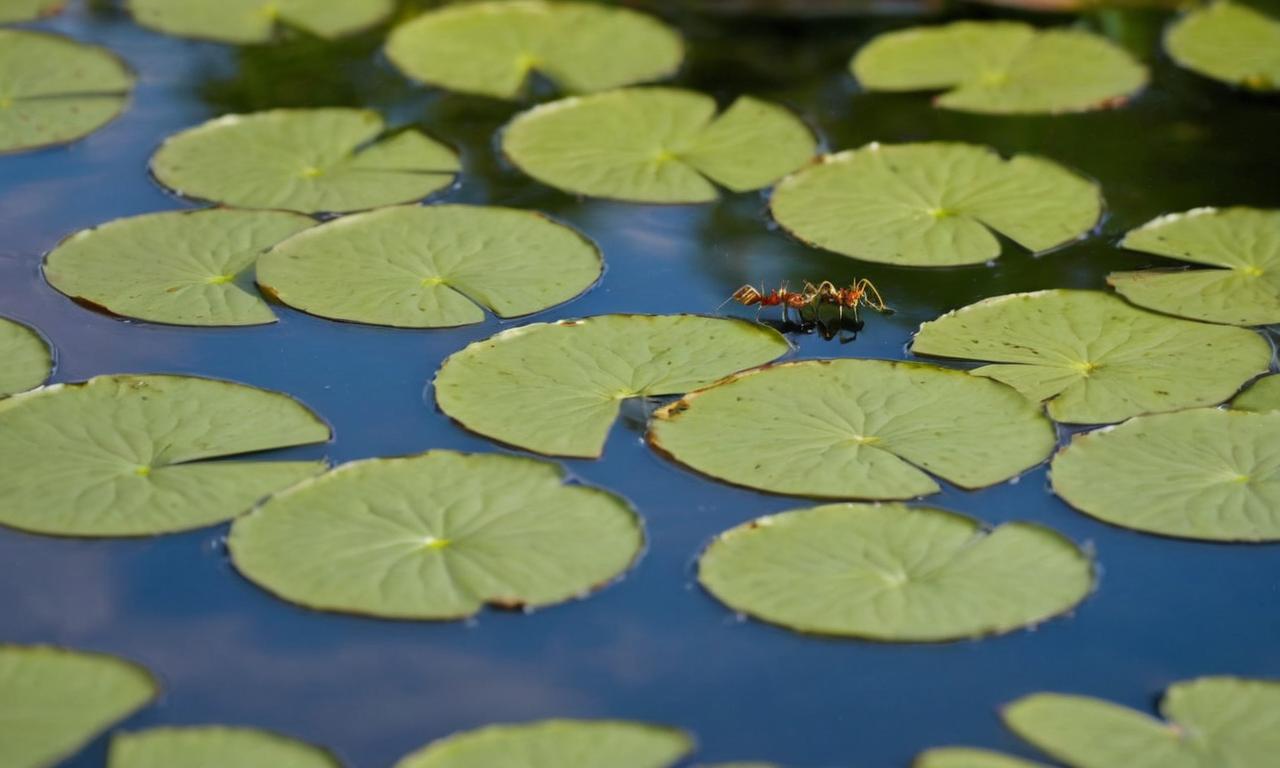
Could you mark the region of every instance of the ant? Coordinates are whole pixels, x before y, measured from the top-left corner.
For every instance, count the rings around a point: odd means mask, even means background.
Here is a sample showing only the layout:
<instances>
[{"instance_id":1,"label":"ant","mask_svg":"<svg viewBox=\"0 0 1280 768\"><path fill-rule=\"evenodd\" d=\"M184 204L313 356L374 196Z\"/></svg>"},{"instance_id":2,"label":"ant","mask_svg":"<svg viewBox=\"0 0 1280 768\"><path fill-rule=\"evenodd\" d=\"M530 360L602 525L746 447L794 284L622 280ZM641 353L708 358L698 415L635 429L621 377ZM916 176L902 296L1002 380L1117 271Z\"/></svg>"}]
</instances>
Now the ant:
<instances>
[{"instance_id":1,"label":"ant","mask_svg":"<svg viewBox=\"0 0 1280 768\"><path fill-rule=\"evenodd\" d=\"M830 281L824 281L816 286L811 283L805 284L805 294L810 297L815 308L823 304L835 304L839 310L838 323L843 324L845 309L851 310L855 325L860 324L858 310L861 305L882 313L892 312L872 282L864 278L856 281L849 288L839 288Z\"/></svg>"},{"instance_id":2,"label":"ant","mask_svg":"<svg viewBox=\"0 0 1280 768\"><path fill-rule=\"evenodd\" d=\"M804 310L811 308L814 304L814 297L808 290L810 285L806 283L806 290L802 292L790 291L785 283L777 289L765 292L763 284L759 290L749 284L741 286L722 304L735 301L746 306L757 306L758 310L765 307L782 306L783 322L790 322L789 310L795 309L802 325L804 324Z\"/></svg>"}]
</instances>

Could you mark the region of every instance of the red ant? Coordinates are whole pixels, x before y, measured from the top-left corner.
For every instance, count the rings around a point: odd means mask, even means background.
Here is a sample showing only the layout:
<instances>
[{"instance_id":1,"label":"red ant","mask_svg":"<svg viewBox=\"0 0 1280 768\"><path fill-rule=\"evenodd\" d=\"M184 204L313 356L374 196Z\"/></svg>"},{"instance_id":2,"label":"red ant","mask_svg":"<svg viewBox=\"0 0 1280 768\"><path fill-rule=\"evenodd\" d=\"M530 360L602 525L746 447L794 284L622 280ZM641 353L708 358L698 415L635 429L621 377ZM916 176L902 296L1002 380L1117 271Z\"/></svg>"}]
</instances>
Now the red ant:
<instances>
[{"instance_id":1,"label":"red ant","mask_svg":"<svg viewBox=\"0 0 1280 768\"><path fill-rule=\"evenodd\" d=\"M803 311L813 305L813 298L807 291L802 293L788 290L785 283L780 288L765 292L762 286L759 290L749 284L741 286L724 303L735 301L746 306L756 306L760 308L778 306L782 306L784 322L790 322L789 309L796 309L803 322Z\"/></svg>"},{"instance_id":2,"label":"red ant","mask_svg":"<svg viewBox=\"0 0 1280 768\"><path fill-rule=\"evenodd\" d=\"M815 305L823 303L835 304L839 311L839 322L843 323L843 312L847 309L852 311L855 324L859 322L858 312L859 306L865 306L882 313L891 311L874 285L868 279L859 279L847 288L839 288L829 281L824 281L815 287L812 283L806 283L805 293L813 297Z\"/></svg>"}]
</instances>

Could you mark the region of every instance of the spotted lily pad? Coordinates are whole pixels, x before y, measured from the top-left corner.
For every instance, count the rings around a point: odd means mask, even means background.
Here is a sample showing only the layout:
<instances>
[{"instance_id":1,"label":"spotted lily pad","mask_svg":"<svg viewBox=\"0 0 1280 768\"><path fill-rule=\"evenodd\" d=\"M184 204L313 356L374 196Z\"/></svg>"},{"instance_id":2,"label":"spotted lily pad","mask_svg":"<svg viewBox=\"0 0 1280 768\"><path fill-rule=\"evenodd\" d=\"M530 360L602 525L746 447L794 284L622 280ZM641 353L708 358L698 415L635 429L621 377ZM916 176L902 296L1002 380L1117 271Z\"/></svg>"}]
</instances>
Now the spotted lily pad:
<instances>
[{"instance_id":1,"label":"spotted lily pad","mask_svg":"<svg viewBox=\"0 0 1280 768\"><path fill-rule=\"evenodd\" d=\"M144 215L117 221L73 235L47 256L43 271L50 284L64 294L117 315L160 323L207 326L235 326L274 323L274 314L252 287L253 269L259 255L274 244L315 224L311 218L286 212L210 209Z\"/></svg>"},{"instance_id":2,"label":"spotted lily pad","mask_svg":"<svg viewBox=\"0 0 1280 768\"><path fill-rule=\"evenodd\" d=\"M587 93L658 79L674 73L683 58L683 43L678 33L653 17L624 8L585 3L516 0L512 2L480 2L447 7L424 14L393 31L386 50L391 61L411 78L450 89L508 99L519 97L533 72L543 75L567 92Z\"/></svg>"},{"instance_id":3,"label":"spotted lily pad","mask_svg":"<svg viewBox=\"0 0 1280 768\"><path fill-rule=\"evenodd\" d=\"M50 350L38 333L22 324L0 318L0 398L36 387L48 379L52 371L53 361Z\"/></svg>"},{"instance_id":4,"label":"spotted lily pad","mask_svg":"<svg viewBox=\"0 0 1280 768\"><path fill-rule=\"evenodd\" d=\"M789 351L789 344L777 332L760 325L736 320L691 316L604 315L580 320L522 326L473 344L447 359L434 382L440 409L470 430L514 446L546 454L590 458L599 457L624 399L679 394L707 385L740 370L768 362Z\"/></svg>"},{"instance_id":5,"label":"spotted lily pad","mask_svg":"<svg viewBox=\"0 0 1280 768\"><path fill-rule=\"evenodd\" d=\"M1135 304L1171 314L1212 322L1239 325L1260 325L1280 322L1280 210L1202 208L1179 214L1164 216L1128 233L1121 244L1126 248L1219 268L1209 269L1161 269L1111 273L1107 280L1117 291Z\"/></svg>"},{"instance_id":6,"label":"spotted lily pad","mask_svg":"<svg viewBox=\"0 0 1280 768\"><path fill-rule=\"evenodd\" d=\"M266 43L275 39L282 28L296 28L321 38L334 39L367 29L385 20L395 9L395 0L128 0L129 9L139 24L166 34L238 44Z\"/></svg>"},{"instance_id":7,"label":"spotted lily pad","mask_svg":"<svg viewBox=\"0 0 1280 768\"><path fill-rule=\"evenodd\" d=\"M570 300L594 283L603 271L599 249L581 235L536 213L506 208L444 205L389 208L344 218L279 244L259 261L256 278L263 289L285 303L311 313L335 319L402 327L443 327L482 322L486 307L503 318L527 314Z\"/></svg>"},{"instance_id":8,"label":"spotted lily pad","mask_svg":"<svg viewBox=\"0 0 1280 768\"><path fill-rule=\"evenodd\" d=\"M511 160L527 174L551 186L571 193L638 202L661 203L698 203L714 201L718 197L717 184L737 193L762 188L813 159L816 145L813 134L795 115L777 105L743 96L718 115L715 100L701 93L667 88L633 88L551 102L522 113L512 121L503 134L503 149Z\"/></svg>"},{"instance_id":9,"label":"spotted lily pad","mask_svg":"<svg viewBox=\"0 0 1280 768\"><path fill-rule=\"evenodd\" d=\"M1174 24L1166 35L1165 46L1169 54L1179 65L1210 78L1256 90L1280 90L1280 21L1242 4L1219 0L1210 4L1196 8Z\"/></svg>"},{"instance_id":10,"label":"spotted lily pad","mask_svg":"<svg viewBox=\"0 0 1280 768\"><path fill-rule=\"evenodd\" d=\"M54 15L60 12L66 0L0 0L0 22L4 24L31 21L41 18Z\"/></svg>"},{"instance_id":11,"label":"spotted lily pad","mask_svg":"<svg viewBox=\"0 0 1280 768\"><path fill-rule=\"evenodd\" d=\"M941 26L917 28L881 34L858 52L850 67L864 88L885 91L944 90L934 103L943 108L995 114L1056 113L1106 108L1122 103L1147 82L1147 71L1126 52L1102 37L1074 29L1038 30L1027 24L1012 22L977 22L963 21Z\"/></svg>"},{"instance_id":12,"label":"spotted lily pad","mask_svg":"<svg viewBox=\"0 0 1280 768\"><path fill-rule=\"evenodd\" d=\"M341 768L340 762L327 751L302 742L260 730L222 726L199 726L174 728L155 728L140 732L119 734L112 739L107 768L261 768Z\"/></svg>"},{"instance_id":13,"label":"spotted lily pad","mask_svg":"<svg viewBox=\"0 0 1280 768\"><path fill-rule=\"evenodd\" d=\"M1280 375L1270 375L1261 378L1252 384L1233 401L1232 407L1239 410L1262 412L1280 410Z\"/></svg>"},{"instance_id":14,"label":"spotted lily pad","mask_svg":"<svg viewBox=\"0 0 1280 768\"><path fill-rule=\"evenodd\" d=\"M134 76L120 59L105 49L82 44L59 36L22 30L0 29L0 153L27 150L70 142L84 137L111 121L123 111L134 83Z\"/></svg>"},{"instance_id":15,"label":"spotted lily pad","mask_svg":"<svg viewBox=\"0 0 1280 768\"><path fill-rule=\"evenodd\" d=\"M1258 413L1230 410L1196 409L1177 413L1138 417L1118 426L1078 436L1053 461L1051 474L1054 491L1078 510L1115 525L1168 536L1215 541L1280 541L1280 412Z\"/></svg>"},{"instance_id":16,"label":"spotted lily pad","mask_svg":"<svg viewBox=\"0 0 1280 768\"><path fill-rule=\"evenodd\" d=\"M263 497L324 470L323 461L205 461L328 440L329 428L305 407L284 395L228 382L188 377L115 375L98 377L81 384L55 385L0 401L0 504L0 524L38 533L103 537L147 535L201 528L239 515Z\"/></svg>"},{"instance_id":17,"label":"spotted lily pad","mask_svg":"<svg viewBox=\"0 0 1280 768\"><path fill-rule=\"evenodd\" d=\"M930 473L965 488L978 488L1006 480L1043 461L1056 445L1055 429L1035 405L1005 385L936 366L876 360L841 359L795 362L744 373L692 394L656 412L648 437L653 446L693 469L730 483L777 493L824 498L907 499L940 491Z\"/></svg>"},{"instance_id":18,"label":"spotted lily pad","mask_svg":"<svg viewBox=\"0 0 1280 768\"><path fill-rule=\"evenodd\" d=\"M858 259L900 265L934 267L984 263L1001 255L997 232L1031 251L1042 252L1082 237L1096 225L1103 211L1099 186L1046 159L1024 154L1005 160L990 148L956 143L872 144L859 149L837 153L779 182L771 200L771 212L780 225L806 243Z\"/></svg>"},{"instance_id":19,"label":"spotted lily pad","mask_svg":"<svg viewBox=\"0 0 1280 768\"><path fill-rule=\"evenodd\" d=\"M1098 291L1052 290L1001 296L984 300L922 325L911 347L916 354L996 361L971 372L1009 384L1035 402L1047 401L1049 415L1057 421L1076 423L1111 423L1138 415L1220 403L1230 398L1245 382L1270 368L1271 347L1260 335L1248 330L1179 320L1137 309L1117 298Z\"/></svg>"},{"instance_id":20,"label":"spotted lily pad","mask_svg":"<svg viewBox=\"0 0 1280 768\"><path fill-rule=\"evenodd\" d=\"M986 531L978 521L940 509L899 505L834 504L773 514L719 534L699 560L699 580L714 596L734 610L802 632L900 642L936 642L1003 633L1040 622L1064 612L1083 600L1093 587L1091 559L1063 536L1037 525L1011 523Z\"/></svg>"},{"instance_id":21,"label":"spotted lily pad","mask_svg":"<svg viewBox=\"0 0 1280 768\"><path fill-rule=\"evenodd\" d=\"M114 657L41 646L0 646L0 760L6 768L47 768L73 755L100 733L153 700L158 692L157 682L144 668Z\"/></svg>"},{"instance_id":22,"label":"spotted lily pad","mask_svg":"<svg viewBox=\"0 0 1280 768\"><path fill-rule=\"evenodd\" d=\"M1048 768L1042 764L1032 762L986 750L960 747L948 747L929 750L917 757L911 768Z\"/></svg>"},{"instance_id":23,"label":"spotted lily pad","mask_svg":"<svg viewBox=\"0 0 1280 768\"><path fill-rule=\"evenodd\" d=\"M376 112L354 109L307 109L271 111L221 117L167 138L151 161L152 172L161 183L183 195L240 207L280 209L308 213L353 211L418 200L449 185L460 166L454 151L412 129L381 138L385 124Z\"/></svg>"},{"instance_id":24,"label":"spotted lily pad","mask_svg":"<svg viewBox=\"0 0 1280 768\"><path fill-rule=\"evenodd\" d=\"M437 741L399 761L394 768L589 768L669 768L693 749L693 741L686 733L672 728L622 721L547 720L524 724L492 726L459 734Z\"/></svg>"}]
</instances>

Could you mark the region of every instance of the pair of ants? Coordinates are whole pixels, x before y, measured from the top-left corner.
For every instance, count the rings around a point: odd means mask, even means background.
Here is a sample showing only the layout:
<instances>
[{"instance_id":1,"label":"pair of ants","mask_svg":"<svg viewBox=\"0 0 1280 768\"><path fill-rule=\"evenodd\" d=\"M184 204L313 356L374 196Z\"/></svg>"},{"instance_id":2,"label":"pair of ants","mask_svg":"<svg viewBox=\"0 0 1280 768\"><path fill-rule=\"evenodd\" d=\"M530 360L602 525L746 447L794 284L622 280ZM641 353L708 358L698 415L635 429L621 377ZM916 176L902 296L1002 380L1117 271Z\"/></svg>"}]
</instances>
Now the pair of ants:
<instances>
[{"instance_id":1,"label":"pair of ants","mask_svg":"<svg viewBox=\"0 0 1280 768\"><path fill-rule=\"evenodd\" d=\"M840 288L829 280L816 284L806 282L803 289L798 291L789 290L785 283L776 289L766 291L762 285L760 290L748 284L737 289L726 302L735 301L745 306L755 306L759 309L776 306L782 308L782 317L784 324L791 324L790 312L795 309L798 327L805 329L817 328L827 340L835 337L832 327L822 320L821 311L824 306L835 306L838 312L835 329L843 329L846 311L852 314L855 331L862 328L858 313L859 307L866 307L882 313L892 312L874 285L868 279L859 279L847 288Z\"/></svg>"}]
</instances>

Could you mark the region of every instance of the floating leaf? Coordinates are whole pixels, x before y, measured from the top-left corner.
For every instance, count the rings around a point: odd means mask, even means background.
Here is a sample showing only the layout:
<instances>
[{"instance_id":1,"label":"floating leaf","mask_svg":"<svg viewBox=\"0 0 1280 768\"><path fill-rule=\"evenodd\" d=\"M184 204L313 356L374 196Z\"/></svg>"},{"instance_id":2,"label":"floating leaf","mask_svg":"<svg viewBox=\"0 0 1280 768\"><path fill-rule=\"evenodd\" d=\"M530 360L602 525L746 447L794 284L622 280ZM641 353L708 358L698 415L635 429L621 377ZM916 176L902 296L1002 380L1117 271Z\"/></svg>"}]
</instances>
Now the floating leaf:
<instances>
[{"instance_id":1,"label":"floating leaf","mask_svg":"<svg viewBox=\"0 0 1280 768\"><path fill-rule=\"evenodd\" d=\"M745 96L717 116L715 100L701 93L667 88L633 88L551 102L522 113L511 122L503 136L503 148L512 161L531 177L567 192L637 202L664 203L699 203L717 200L716 183L736 193L761 188L810 161L816 149L813 133L796 117L781 107Z\"/></svg>"},{"instance_id":2,"label":"floating leaf","mask_svg":"<svg viewBox=\"0 0 1280 768\"><path fill-rule=\"evenodd\" d=\"M62 10L65 0L0 0L0 22L4 24L31 21L57 14Z\"/></svg>"},{"instance_id":3,"label":"floating leaf","mask_svg":"<svg viewBox=\"0 0 1280 768\"><path fill-rule=\"evenodd\" d=\"M920 755L913 764L911 768L1048 768L1043 765L986 750L958 747L948 747L928 750Z\"/></svg>"},{"instance_id":4,"label":"floating leaf","mask_svg":"<svg viewBox=\"0 0 1280 768\"><path fill-rule=\"evenodd\" d=\"M159 181L180 194L241 207L282 209L308 213L353 211L418 200L449 185L460 165L453 151L417 131L409 130L378 139L384 127L381 117L372 111L352 109L302 109L224 116L167 138L153 158L150 167Z\"/></svg>"},{"instance_id":5,"label":"floating leaf","mask_svg":"<svg viewBox=\"0 0 1280 768\"><path fill-rule=\"evenodd\" d=\"M454 90L510 99L518 97L534 72L551 79L563 90L581 93L604 90L665 77L674 73L683 58L683 44L678 32L650 16L624 8L606 7L592 3L546 2L539 0L517 0L513 2L481 2L437 9L397 28L388 39L387 53L392 62L412 79Z\"/></svg>"},{"instance_id":6,"label":"floating leaf","mask_svg":"<svg viewBox=\"0 0 1280 768\"><path fill-rule=\"evenodd\" d=\"M1273 351L1265 339L1251 331L1179 320L1137 309L1112 296L1098 291L1052 290L992 297L923 324L911 345L915 354L996 361L971 372L1011 385L1034 402L1047 401L1049 415L1057 421L1076 423L1111 423L1138 415L1220 403L1232 396L1248 380L1269 368Z\"/></svg>"},{"instance_id":7,"label":"floating leaf","mask_svg":"<svg viewBox=\"0 0 1280 768\"><path fill-rule=\"evenodd\" d=\"M593 284L603 271L599 250L580 234L537 213L506 208L444 205L390 208L347 217L280 244L260 260L256 276L263 289L285 303L313 314L340 320L413 328L455 326L484 321L484 306L503 318L527 314L567 301Z\"/></svg>"},{"instance_id":8,"label":"floating leaf","mask_svg":"<svg viewBox=\"0 0 1280 768\"><path fill-rule=\"evenodd\" d=\"M327 440L330 429L311 412L288 396L228 382L186 376L100 376L82 384L55 385L0 401L0 465L6 468L0 479L0 524L38 533L103 537L148 535L194 529L227 520L248 510L257 500L323 470L323 462L237 461L204 461Z\"/></svg>"},{"instance_id":9,"label":"floating leaf","mask_svg":"<svg viewBox=\"0 0 1280 768\"><path fill-rule=\"evenodd\" d=\"M546 720L525 724L492 726L455 735L435 742L396 763L395 768L590 768L669 768L693 749L693 741L686 733L676 729L623 721Z\"/></svg>"},{"instance_id":10,"label":"floating leaf","mask_svg":"<svg viewBox=\"0 0 1280 768\"><path fill-rule=\"evenodd\" d=\"M309 217L283 212L209 209L144 215L115 221L71 236L47 257L43 273L53 287L74 299L101 307L117 315L160 323L206 326L235 326L274 323L274 314L251 286L253 267L260 254L276 243L315 224Z\"/></svg>"},{"instance_id":11,"label":"floating leaf","mask_svg":"<svg viewBox=\"0 0 1280 768\"><path fill-rule=\"evenodd\" d=\"M1036 407L1008 386L936 366L876 360L843 359L795 362L743 373L658 410L650 426L649 443L681 463L719 480L772 492L823 498L906 499L940 491L929 472L964 488L980 488L1008 479L1045 460L1057 443L1053 426Z\"/></svg>"},{"instance_id":12,"label":"floating leaf","mask_svg":"<svg viewBox=\"0 0 1280 768\"><path fill-rule=\"evenodd\" d=\"M38 333L24 325L0 317L0 398L36 387L48 379L52 371L53 361L49 348Z\"/></svg>"},{"instance_id":13,"label":"floating leaf","mask_svg":"<svg viewBox=\"0 0 1280 768\"><path fill-rule=\"evenodd\" d=\"M260 730L221 726L199 726L175 728L155 728L140 732L119 734L112 739L107 768L263 768L341 768L341 764L327 751L302 742Z\"/></svg>"},{"instance_id":14,"label":"floating leaf","mask_svg":"<svg viewBox=\"0 0 1280 768\"><path fill-rule=\"evenodd\" d=\"M1051 475L1054 491L1074 507L1087 514L1118 526L1167 536L1216 541L1280 541L1280 413L1196 409L1177 413L1139 417L1115 427L1077 436L1053 461Z\"/></svg>"},{"instance_id":15,"label":"floating leaf","mask_svg":"<svg viewBox=\"0 0 1280 768\"><path fill-rule=\"evenodd\" d=\"M6 768L47 768L73 755L101 732L138 710L156 697L159 685L144 668L111 656L77 652L42 646L0 646L0 760Z\"/></svg>"},{"instance_id":16,"label":"floating leaf","mask_svg":"<svg viewBox=\"0 0 1280 768\"><path fill-rule=\"evenodd\" d=\"M1191 11L1171 27L1165 39L1165 46L1170 56L1180 65L1207 77L1257 90L1280 90L1280 22L1258 11L1241 4L1220 0Z\"/></svg>"},{"instance_id":17,"label":"floating leaf","mask_svg":"<svg viewBox=\"0 0 1280 768\"><path fill-rule=\"evenodd\" d=\"M958 143L874 144L833 155L779 182L771 201L771 212L780 225L806 243L862 260L902 265L936 267L983 263L1001 255L1001 245L993 233L1000 233L1033 252L1044 251L1080 238L1097 224L1103 207L1097 185L1046 159L1022 154L1006 160L989 148Z\"/></svg>"},{"instance_id":18,"label":"floating leaf","mask_svg":"<svg viewBox=\"0 0 1280 768\"><path fill-rule=\"evenodd\" d=\"M447 359L435 379L437 403L444 412L470 430L513 446L545 454L589 458L599 457L624 399L679 394L707 385L740 370L769 362L790 350L784 337L767 327L743 321L695 316L604 315L580 320L528 325L512 329L471 345Z\"/></svg>"},{"instance_id":19,"label":"floating leaf","mask_svg":"<svg viewBox=\"0 0 1280 768\"><path fill-rule=\"evenodd\" d=\"M699 580L714 596L734 610L802 632L899 642L935 642L1002 633L1037 623L1064 612L1083 600L1093 587L1091 559L1064 537L1041 526L1013 523L988 531L976 520L939 509L898 505L835 504L774 514L721 533L699 560Z\"/></svg>"},{"instance_id":20,"label":"floating leaf","mask_svg":"<svg viewBox=\"0 0 1280 768\"><path fill-rule=\"evenodd\" d=\"M233 525L229 546L237 569L252 581L282 598L312 608L400 619L453 619L471 616L488 604L506 608L538 607L564 602L599 588L624 572L639 554L644 542L641 522L623 499L595 488L565 484L563 471L552 463L527 458L433 451L414 457L357 461L279 494Z\"/></svg>"},{"instance_id":21,"label":"floating leaf","mask_svg":"<svg viewBox=\"0 0 1280 768\"><path fill-rule=\"evenodd\" d=\"M934 101L940 107L974 112L999 114L1062 113L1112 107L1124 102L1147 82L1147 71L1127 53L1101 36L1073 29L1038 30L1027 24L1012 22L977 22L963 21L941 26L908 29L879 35L857 53L850 67L864 88L885 91L947 90Z\"/></svg>"},{"instance_id":22,"label":"floating leaf","mask_svg":"<svg viewBox=\"0 0 1280 768\"><path fill-rule=\"evenodd\" d=\"M122 113L134 83L134 77L122 60L105 49L81 44L59 36L27 31L0 29L0 153L32 149L70 142L85 137Z\"/></svg>"},{"instance_id":23,"label":"floating leaf","mask_svg":"<svg viewBox=\"0 0 1280 768\"><path fill-rule=\"evenodd\" d=\"M296 28L325 39L333 39L352 34L376 25L388 18L395 9L395 0L128 0L128 7L139 24L166 34L238 44L266 43L275 39L282 27Z\"/></svg>"},{"instance_id":24,"label":"floating leaf","mask_svg":"<svg viewBox=\"0 0 1280 768\"><path fill-rule=\"evenodd\" d=\"M1127 248L1223 269L1151 270L1111 273L1107 282L1133 303L1162 312L1212 322L1240 325L1260 325L1280 322L1280 210L1202 208L1179 214L1164 216L1128 233L1120 245Z\"/></svg>"},{"instance_id":25,"label":"floating leaf","mask_svg":"<svg viewBox=\"0 0 1280 768\"><path fill-rule=\"evenodd\" d=\"M1280 375L1269 375L1258 379L1233 400L1232 407L1239 410L1262 412L1280 410Z\"/></svg>"}]
</instances>

